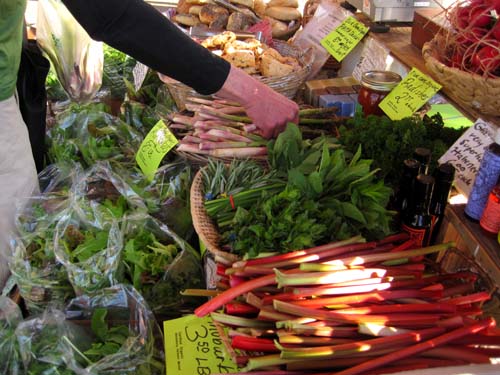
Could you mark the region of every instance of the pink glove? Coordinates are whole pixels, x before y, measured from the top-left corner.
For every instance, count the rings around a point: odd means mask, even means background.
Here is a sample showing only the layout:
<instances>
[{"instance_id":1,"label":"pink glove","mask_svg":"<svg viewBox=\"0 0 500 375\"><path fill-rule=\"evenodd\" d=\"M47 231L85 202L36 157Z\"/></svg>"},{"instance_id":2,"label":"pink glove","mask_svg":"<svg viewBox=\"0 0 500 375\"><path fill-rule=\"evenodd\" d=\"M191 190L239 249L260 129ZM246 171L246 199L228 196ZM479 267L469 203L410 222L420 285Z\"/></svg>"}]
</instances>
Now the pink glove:
<instances>
[{"instance_id":1,"label":"pink glove","mask_svg":"<svg viewBox=\"0 0 500 375\"><path fill-rule=\"evenodd\" d=\"M245 109L247 113L259 130L260 134L267 138L275 137L286 128L288 122L298 123L298 105L293 101L278 93L266 85L255 79L238 68L231 66L230 72L223 86L215 95L224 99L235 101L239 102Z\"/></svg>"}]
</instances>

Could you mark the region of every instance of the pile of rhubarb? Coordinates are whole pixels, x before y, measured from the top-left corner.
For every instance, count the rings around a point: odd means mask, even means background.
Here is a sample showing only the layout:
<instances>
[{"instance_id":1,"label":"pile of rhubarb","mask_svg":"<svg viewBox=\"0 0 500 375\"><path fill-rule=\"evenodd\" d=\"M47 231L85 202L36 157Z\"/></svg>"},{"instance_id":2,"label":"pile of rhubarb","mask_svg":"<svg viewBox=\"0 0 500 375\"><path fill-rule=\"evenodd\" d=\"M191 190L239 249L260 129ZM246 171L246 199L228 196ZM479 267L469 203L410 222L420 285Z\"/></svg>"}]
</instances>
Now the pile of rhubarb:
<instances>
[{"instance_id":1,"label":"pile of rhubarb","mask_svg":"<svg viewBox=\"0 0 500 375\"><path fill-rule=\"evenodd\" d=\"M489 362L496 357L500 357L500 333L493 318L483 316L481 304L490 298L491 287L478 287L481 277L469 270L452 273L440 272L435 262L428 259L439 252L445 252L454 247L453 242L422 248L415 248L414 241L405 234L397 234L378 241L366 242L360 236L308 249L225 264L223 259L219 260L220 291L214 292L214 297L196 309L195 314L201 317L209 314L217 324L227 328L227 346L233 358L241 367L241 372L256 371L261 374L335 374L339 375L391 373L406 370Z\"/></svg>"}]
</instances>

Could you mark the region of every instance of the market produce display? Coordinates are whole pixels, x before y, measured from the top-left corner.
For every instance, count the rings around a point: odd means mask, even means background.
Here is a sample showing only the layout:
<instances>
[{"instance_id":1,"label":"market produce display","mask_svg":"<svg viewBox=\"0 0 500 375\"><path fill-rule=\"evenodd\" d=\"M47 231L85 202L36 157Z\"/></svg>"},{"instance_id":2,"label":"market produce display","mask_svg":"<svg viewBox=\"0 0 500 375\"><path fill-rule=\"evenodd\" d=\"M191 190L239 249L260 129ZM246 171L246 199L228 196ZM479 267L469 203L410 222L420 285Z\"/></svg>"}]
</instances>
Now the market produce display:
<instances>
[{"instance_id":1,"label":"market produce display","mask_svg":"<svg viewBox=\"0 0 500 375\"><path fill-rule=\"evenodd\" d=\"M449 243L423 248L414 248L414 240L404 233L368 243L358 237L288 253L239 261L229 264L219 264L218 272L228 289L213 294L213 298L195 310L195 314L200 317L210 314L214 321L227 328L226 343L235 363L241 368L241 372L283 370L287 373L326 373L345 374L384 373L474 363L490 363L490 357L499 356L500 335L493 319L482 317L481 303L491 297L487 286L478 284L478 275L469 270L452 273L444 273L422 262L423 256L450 249L455 244Z\"/></svg>"},{"instance_id":2,"label":"market produce display","mask_svg":"<svg viewBox=\"0 0 500 375\"><path fill-rule=\"evenodd\" d=\"M298 30L301 24L302 14L299 9L299 4L297 0L233 0L228 1L222 0L209 1L203 0L185 0L178 3L177 10L177 14L173 17L173 21L183 26L188 27L202 25L211 29L219 30L238 31L246 31L254 25L262 21L268 22L273 38L289 38Z\"/></svg>"},{"instance_id":3,"label":"market produce display","mask_svg":"<svg viewBox=\"0 0 500 375\"><path fill-rule=\"evenodd\" d=\"M272 175L259 187L233 193L229 191L220 192L208 190L217 183L213 181L225 177L212 168L204 172L205 196L212 198L205 201L206 212L216 221L222 237L221 247L227 247L229 252L244 256L255 257L261 253L272 251L285 252L322 244L336 239L341 240L361 233L371 239L389 234L391 213L385 209L392 191L374 176L378 171L371 168L372 160L361 159L361 148L353 155L341 148L335 139L323 137L305 141L297 125L289 124L284 132L268 144L268 158Z\"/></svg>"},{"instance_id":4,"label":"market produce display","mask_svg":"<svg viewBox=\"0 0 500 375\"><path fill-rule=\"evenodd\" d=\"M47 134L47 166L39 175L40 189L15 215L15 232L10 239L9 278L5 290L13 299L0 295L0 373L11 375L124 375L157 375L165 373L164 335L158 323L183 316L210 317L221 339L210 343L227 352L242 374L282 375L309 374L369 375L471 364L488 364L500 356L500 332L486 304L497 297L494 283L477 262L464 256L451 241L423 247L416 236L400 231L401 212L392 211L404 160L413 157L416 148L428 148L432 154L431 174L439 158L466 129L445 128L440 114L430 117L420 114L394 121L385 116L364 116L358 111L352 119L335 116L336 108L316 108L302 104L300 88L312 69L299 47L267 37L287 39L302 25L302 13L296 0L181 0L172 19L183 27L198 26L217 33L199 44L299 103L299 122L286 124L286 129L273 139L265 139L240 104L212 96L202 97L180 82L168 81L151 69L138 81L135 59L104 44L102 54L55 0L41 1L40 42L54 66L47 80L51 119ZM492 80L499 74L497 1L470 0L448 10L452 28L442 59L451 68ZM153 174L146 175L136 161L142 143L160 119L180 142L160 161ZM451 255L458 257L468 266L448 272L437 260ZM241 35L262 30L263 41ZM175 353L188 355L187 345Z\"/></svg>"}]
</instances>

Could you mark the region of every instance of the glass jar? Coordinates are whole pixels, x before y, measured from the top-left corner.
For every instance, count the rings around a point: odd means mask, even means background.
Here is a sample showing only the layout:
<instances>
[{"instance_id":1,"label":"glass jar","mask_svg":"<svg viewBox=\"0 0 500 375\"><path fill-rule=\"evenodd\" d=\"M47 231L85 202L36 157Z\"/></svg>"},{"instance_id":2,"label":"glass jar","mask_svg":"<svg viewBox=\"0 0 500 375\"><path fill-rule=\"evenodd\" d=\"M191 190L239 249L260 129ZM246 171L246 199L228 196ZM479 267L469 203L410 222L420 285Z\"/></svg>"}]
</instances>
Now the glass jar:
<instances>
[{"instance_id":1,"label":"glass jar","mask_svg":"<svg viewBox=\"0 0 500 375\"><path fill-rule=\"evenodd\" d=\"M385 113L379 108L379 104L387 95L402 79L400 75L396 73L388 71L369 71L363 73L361 79L361 87L358 96L358 101L361 106L365 116L372 115L376 115L380 116Z\"/></svg>"}]
</instances>

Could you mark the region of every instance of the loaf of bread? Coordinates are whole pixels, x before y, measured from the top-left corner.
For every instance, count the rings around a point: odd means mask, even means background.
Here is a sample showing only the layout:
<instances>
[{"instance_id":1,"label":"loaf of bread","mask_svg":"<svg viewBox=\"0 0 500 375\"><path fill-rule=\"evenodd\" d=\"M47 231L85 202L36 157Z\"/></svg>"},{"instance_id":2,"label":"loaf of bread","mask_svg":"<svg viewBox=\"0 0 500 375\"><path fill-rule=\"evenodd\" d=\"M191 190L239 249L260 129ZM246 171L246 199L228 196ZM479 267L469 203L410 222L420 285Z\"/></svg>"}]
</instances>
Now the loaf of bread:
<instances>
[{"instance_id":1,"label":"loaf of bread","mask_svg":"<svg viewBox=\"0 0 500 375\"><path fill-rule=\"evenodd\" d=\"M225 32L210 37L202 41L201 45L205 47L205 48L214 49L212 48L219 49L223 49L226 44L234 42L236 40L236 36L233 32L229 31L225 31Z\"/></svg>"},{"instance_id":2,"label":"loaf of bread","mask_svg":"<svg viewBox=\"0 0 500 375\"><path fill-rule=\"evenodd\" d=\"M188 13L194 15L199 16L202 6L203 5L193 5L189 7L189 9Z\"/></svg>"},{"instance_id":3,"label":"loaf of bread","mask_svg":"<svg viewBox=\"0 0 500 375\"><path fill-rule=\"evenodd\" d=\"M267 7L273 7L278 6L285 7L298 8L299 6L298 0L271 0L267 3Z\"/></svg>"},{"instance_id":4,"label":"loaf of bread","mask_svg":"<svg viewBox=\"0 0 500 375\"><path fill-rule=\"evenodd\" d=\"M242 5L251 9L255 8L254 7L254 0L230 0L230 4L231 3L239 5Z\"/></svg>"},{"instance_id":5,"label":"loaf of bread","mask_svg":"<svg viewBox=\"0 0 500 375\"><path fill-rule=\"evenodd\" d=\"M267 7L266 10L265 14L270 17L274 18L278 20L285 21L297 20L301 18L301 14L299 10L295 8L279 6L275 6L271 7Z\"/></svg>"},{"instance_id":6,"label":"loaf of bread","mask_svg":"<svg viewBox=\"0 0 500 375\"><path fill-rule=\"evenodd\" d=\"M260 71L263 76L268 77L277 77L289 74L294 71L294 67L290 65L281 62L277 59L275 53L278 52L269 47L261 56L260 59Z\"/></svg>"},{"instance_id":7,"label":"loaf of bread","mask_svg":"<svg viewBox=\"0 0 500 375\"><path fill-rule=\"evenodd\" d=\"M250 26L254 24L253 19L247 15L243 13L239 12L233 12L229 17L226 29L232 31L240 31L245 30Z\"/></svg>"},{"instance_id":8,"label":"loaf of bread","mask_svg":"<svg viewBox=\"0 0 500 375\"><path fill-rule=\"evenodd\" d=\"M199 13L199 18L201 22L208 25L215 21L216 19L222 15L229 16L229 12L226 8L213 4L207 4L202 6Z\"/></svg>"},{"instance_id":9,"label":"loaf of bread","mask_svg":"<svg viewBox=\"0 0 500 375\"><path fill-rule=\"evenodd\" d=\"M228 51L223 54L222 57L233 65L240 68L255 68L256 64L256 61L254 52L250 50L231 50L233 51Z\"/></svg>"},{"instance_id":10,"label":"loaf of bread","mask_svg":"<svg viewBox=\"0 0 500 375\"><path fill-rule=\"evenodd\" d=\"M173 21L185 26L194 26L200 24L200 20L198 16L191 14L175 14L177 15L173 16Z\"/></svg>"}]
</instances>

